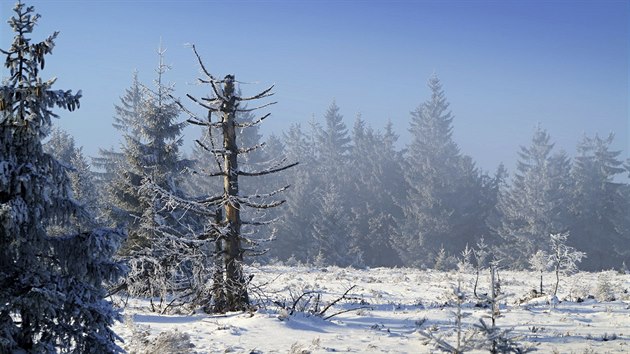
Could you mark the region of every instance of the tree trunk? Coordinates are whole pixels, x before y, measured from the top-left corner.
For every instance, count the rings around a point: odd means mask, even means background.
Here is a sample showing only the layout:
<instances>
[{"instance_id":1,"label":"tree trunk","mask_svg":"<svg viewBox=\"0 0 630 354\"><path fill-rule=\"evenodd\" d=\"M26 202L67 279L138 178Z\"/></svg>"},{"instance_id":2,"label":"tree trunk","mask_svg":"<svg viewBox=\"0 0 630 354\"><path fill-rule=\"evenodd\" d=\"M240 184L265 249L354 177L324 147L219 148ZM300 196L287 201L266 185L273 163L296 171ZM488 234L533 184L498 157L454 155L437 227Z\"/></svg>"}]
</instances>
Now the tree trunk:
<instances>
[{"instance_id":1,"label":"tree trunk","mask_svg":"<svg viewBox=\"0 0 630 354\"><path fill-rule=\"evenodd\" d=\"M476 268L476 276L474 284L473 293L476 299L477 297L478 299L477 290L478 283L480 270L479 268Z\"/></svg>"},{"instance_id":2,"label":"tree trunk","mask_svg":"<svg viewBox=\"0 0 630 354\"><path fill-rule=\"evenodd\" d=\"M225 289L227 304L226 311L239 311L246 310L249 306L249 299L245 280L243 274L242 267L243 253L240 236L241 228L240 206L237 199L239 195L238 174L238 150L236 142L235 119L237 107L234 91L234 77L229 75L224 78L223 93L226 99L223 107L221 107L222 117L224 160L223 170L224 174L224 193L226 202L224 206L225 216L224 223L227 227L227 233L223 242L223 258L226 283Z\"/></svg>"},{"instance_id":3,"label":"tree trunk","mask_svg":"<svg viewBox=\"0 0 630 354\"><path fill-rule=\"evenodd\" d=\"M213 304L212 311L221 313L227 311L227 303L225 289L225 285L223 255L223 236L217 233L215 236L216 237L214 253L213 286L212 290ZM223 214L221 209L217 209L214 222L217 226L222 222Z\"/></svg>"},{"instance_id":4,"label":"tree trunk","mask_svg":"<svg viewBox=\"0 0 630 354\"><path fill-rule=\"evenodd\" d=\"M559 284L559 274L560 270L559 267L556 267L555 273L556 275L556 283L554 289L554 293L552 294L556 297Z\"/></svg>"}]
</instances>

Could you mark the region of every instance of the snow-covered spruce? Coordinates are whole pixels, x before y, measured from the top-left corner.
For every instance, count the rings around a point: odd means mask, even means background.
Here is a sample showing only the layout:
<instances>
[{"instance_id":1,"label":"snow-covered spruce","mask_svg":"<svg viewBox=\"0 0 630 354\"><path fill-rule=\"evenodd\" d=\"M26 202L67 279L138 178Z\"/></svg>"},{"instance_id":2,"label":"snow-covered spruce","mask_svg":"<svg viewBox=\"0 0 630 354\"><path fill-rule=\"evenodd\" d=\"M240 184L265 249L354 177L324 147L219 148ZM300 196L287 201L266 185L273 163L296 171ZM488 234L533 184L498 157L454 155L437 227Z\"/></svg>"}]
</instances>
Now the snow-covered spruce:
<instances>
[{"instance_id":1,"label":"snow-covered spruce","mask_svg":"<svg viewBox=\"0 0 630 354\"><path fill-rule=\"evenodd\" d=\"M0 88L0 353L46 353L63 352L86 353L113 353L123 351L116 345L117 335L109 328L119 316L105 297L103 282L116 280L124 271L123 266L111 260L124 237L123 231L104 229L98 230L80 229L88 215L73 198L67 168L42 149L42 141L50 129L55 107L71 110L78 108L81 93L51 89L55 79L43 81L38 72L44 68L45 56L51 53L57 33L36 44L29 37L39 18L34 9L18 2L14 9L15 15L8 21L16 35L10 48L2 52L6 57L5 66L9 71ZM50 236L46 230L52 225L63 225L70 222L71 215L79 219L75 229L64 235Z\"/></svg>"}]
</instances>

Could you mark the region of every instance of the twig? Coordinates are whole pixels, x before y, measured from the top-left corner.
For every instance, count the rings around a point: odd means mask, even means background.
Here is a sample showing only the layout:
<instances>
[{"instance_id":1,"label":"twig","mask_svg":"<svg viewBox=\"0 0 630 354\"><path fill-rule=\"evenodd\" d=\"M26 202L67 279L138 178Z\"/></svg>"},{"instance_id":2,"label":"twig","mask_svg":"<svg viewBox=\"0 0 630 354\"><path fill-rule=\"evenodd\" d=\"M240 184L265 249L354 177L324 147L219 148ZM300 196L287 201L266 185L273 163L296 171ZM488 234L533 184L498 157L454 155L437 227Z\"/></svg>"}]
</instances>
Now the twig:
<instances>
[{"instance_id":1,"label":"twig","mask_svg":"<svg viewBox=\"0 0 630 354\"><path fill-rule=\"evenodd\" d=\"M355 284L345 291L343 295L330 303L318 313L318 315L323 317L326 311L332 306L343 299L345 299L347 294L353 289L357 286Z\"/></svg>"},{"instance_id":2,"label":"twig","mask_svg":"<svg viewBox=\"0 0 630 354\"><path fill-rule=\"evenodd\" d=\"M331 318L341 314L357 310L362 309L373 309L372 307L368 306L360 306L362 307L353 308L340 311L329 316L323 318L324 320L328 320Z\"/></svg>"}]
</instances>

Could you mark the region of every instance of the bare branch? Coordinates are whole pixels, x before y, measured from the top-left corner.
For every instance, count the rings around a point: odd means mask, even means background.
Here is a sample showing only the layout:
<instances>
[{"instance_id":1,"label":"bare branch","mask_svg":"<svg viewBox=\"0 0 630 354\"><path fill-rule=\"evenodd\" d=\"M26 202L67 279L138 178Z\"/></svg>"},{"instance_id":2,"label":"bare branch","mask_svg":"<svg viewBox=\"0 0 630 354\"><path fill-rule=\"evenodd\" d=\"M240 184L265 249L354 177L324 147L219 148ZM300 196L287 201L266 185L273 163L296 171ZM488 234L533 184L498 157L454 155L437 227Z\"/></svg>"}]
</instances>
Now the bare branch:
<instances>
[{"instance_id":1,"label":"bare branch","mask_svg":"<svg viewBox=\"0 0 630 354\"><path fill-rule=\"evenodd\" d=\"M286 190L291 186L289 185L287 185L279 189L273 191L269 193L263 194L259 194L244 196L242 198L250 199L253 198L268 198L273 196Z\"/></svg>"},{"instance_id":2,"label":"bare branch","mask_svg":"<svg viewBox=\"0 0 630 354\"><path fill-rule=\"evenodd\" d=\"M258 124L271 115L271 113L269 113L267 114L255 121L244 123L239 123L235 124L236 127L241 128L245 128L253 126L257 124Z\"/></svg>"},{"instance_id":3,"label":"bare branch","mask_svg":"<svg viewBox=\"0 0 630 354\"><path fill-rule=\"evenodd\" d=\"M260 148L266 145L267 144L263 142L263 143L258 144L252 147L240 149L238 151L239 154L249 153L250 152Z\"/></svg>"},{"instance_id":4,"label":"bare branch","mask_svg":"<svg viewBox=\"0 0 630 354\"><path fill-rule=\"evenodd\" d=\"M275 104L278 102L271 102L254 108L248 109L236 109L237 112L249 112L264 108Z\"/></svg>"},{"instance_id":5,"label":"bare branch","mask_svg":"<svg viewBox=\"0 0 630 354\"><path fill-rule=\"evenodd\" d=\"M258 209L267 209L276 207L281 205L285 203L287 201L285 200L281 200L268 203L264 204L260 203L254 203L242 198L237 198L238 202L243 205L253 208Z\"/></svg>"},{"instance_id":6,"label":"bare branch","mask_svg":"<svg viewBox=\"0 0 630 354\"><path fill-rule=\"evenodd\" d=\"M359 306L361 307L352 308L340 311L323 318L324 320L328 320L338 315L349 312L361 309L373 309L372 307L368 306Z\"/></svg>"},{"instance_id":7,"label":"bare branch","mask_svg":"<svg viewBox=\"0 0 630 354\"><path fill-rule=\"evenodd\" d=\"M246 101L259 99L267 97L274 95L274 93L271 93L271 91L274 87L276 85L272 85L272 86L258 94L254 96L242 98L241 97L237 98L241 101Z\"/></svg>"},{"instance_id":8,"label":"bare branch","mask_svg":"<svg viewBox=\"0 0 630 354\"><path fill-rule=\"evenodd\" d=\"M350 291L356 287L356 285L354 285L352 286L346 290L342 296L336 299L330 303L323 309L318 313L320 314L318 315L323 316L327 310L341 300L346 298L346 296Z\"/></svg>"},{"instance_id":9,"label":"bare branch","mask_svg":"<svg viewBox=\"0 0 630 354\"><path fill-rule=\"evenodd\" d=\"M206 69L204 64L200 56L196 50L196 47L193 43L192 48L194 53L202 70L205 74L207 76L213 81L217 81L216 80L212 74L211 75L207 69Z\"/></svg>"},{"instance_id":10,"label":"bare branch","mask_svg":"<svg viewBox=\"0 0 630 354\"><path fill-rule=\"evenodd\" d=\"M221 91L216 85L216 84L222 82L220 81L219 81L211 74L209 72L205 67L201 58L196 49L195 45L192 45L193 51L204 74L210 78L210 83L216 96L223 100L227 100L223 96L220 91ZM200 81L202 81L203 82L204 81L200 79Z\"/></svg>"},{"instance_id":11,"label":"bare branch","mask_svg":"<svg viewBox=\"0 0 630 354\"><path fill-rule=\"evenodd\" d=\"M282 171L295 166L299 164L299 162L295 162L295 163L287 165L282 167L269 169L258 172L250 172L238 171L238 174L244 176L258 176L265 175Z\"/></svg>"}]
</instances>

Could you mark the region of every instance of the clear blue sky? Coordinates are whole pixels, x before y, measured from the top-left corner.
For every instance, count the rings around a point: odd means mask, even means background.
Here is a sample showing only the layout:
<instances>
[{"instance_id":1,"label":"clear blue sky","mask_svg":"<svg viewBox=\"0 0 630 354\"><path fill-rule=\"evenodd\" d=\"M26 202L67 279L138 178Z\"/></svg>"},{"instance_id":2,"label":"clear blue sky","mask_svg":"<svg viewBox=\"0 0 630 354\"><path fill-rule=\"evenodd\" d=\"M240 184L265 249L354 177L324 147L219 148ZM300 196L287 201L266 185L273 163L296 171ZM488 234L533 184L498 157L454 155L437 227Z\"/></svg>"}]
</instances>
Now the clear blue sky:
<instances>
[{"instance_id":1,"label":"clear blue sky","mask_svg":"<svg viewBox=\"0 0 630 354\"><path fill-rule=\"evenodd\" d=\"M63 112L58 124L70 132L89 155L95 155L99 147L117 146L119 137L111 126L114 106L130 84L132 72L137 69L144 84L152 81L157 61L156 50L161 39L167 50L166 61L174 67L165 79L175 83L178 96L204 93L194 84L199 68L187 42L196 44L209 69L219 77L233 72L239 80L260 83L242 86L243 93L253 93L275 82L278 104L270 109L272 117L264 123L263 132L280 134L291 122L306 122L314 115L318 121L335 98L350 128L358 112L373 128L382 128L390 118L404 143L408 137L409 112L429 97L426 81L434 71L440 76L454 115L454 137L464 153L472 156L484 170L493 171L501 160L510 168L517 159L518 145L528 145L537 122L547 129L559 147L572 154L581 135L616 133L615 147L627 158L630 150L629 81L630 2L621 0L565 1L356 1L350 0L328 1L230 1L44 0L26 2L43 15L34 36L38 40L55 30L61 31L53 55L48 58L44 77L58 76L57 89L83 89L82 108L72 113ZM7 48L13 35L4 21L0 31L0 46ZM8 20L14 1L0 0L0 16ZM185 139L191 141L199 135L198 130L187 131Z\"/></svg>"}]
</instances>

